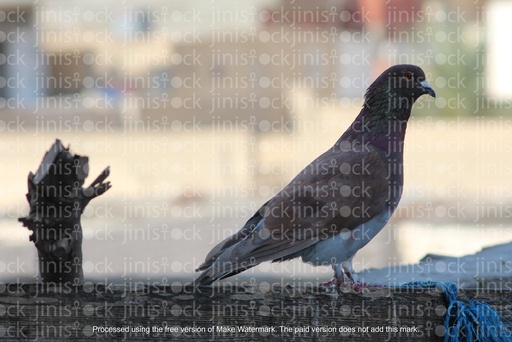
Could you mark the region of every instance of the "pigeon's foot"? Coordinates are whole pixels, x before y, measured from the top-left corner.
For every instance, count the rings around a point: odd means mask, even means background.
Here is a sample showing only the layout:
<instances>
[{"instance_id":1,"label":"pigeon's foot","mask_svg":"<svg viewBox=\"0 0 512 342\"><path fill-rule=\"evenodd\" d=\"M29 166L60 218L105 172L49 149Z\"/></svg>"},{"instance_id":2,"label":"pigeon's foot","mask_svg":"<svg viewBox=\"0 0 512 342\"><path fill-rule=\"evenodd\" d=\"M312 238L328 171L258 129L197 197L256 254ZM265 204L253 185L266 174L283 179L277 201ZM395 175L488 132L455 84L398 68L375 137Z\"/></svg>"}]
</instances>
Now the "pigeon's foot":
<instances>
[{"instance_id":1,"label":"pigeon's foot","mask_svg":"<svg viewBox=\"0 0 512 342\"><path fill-rule=\"evenodd\" d=\"M340 285L344 284L344 280L342 279L333 278L333 279L325 283L322 283L321 286L325 288L339 287Z\"/></svg>"},{"instance_id":2,"label":"pigeon's foot","mask_svg":"<svg viewBox=\"0 0 512 342\"><path fill-rule=\"evenodd\" d=\"M350 282L350 287L355 291L359 293L362 293L364 289L370 287L368 286L372 286L368 283L365 283L361 281Z\"/></svg>"},{"instance_id":3,"label":"pigeon's foot","mask_svg":"<svg viewBox=\"0 0 512 342\"><path fill-rule=\"evenodd\" d=\"M370 287L383 287L379 285L366 283L360 280L358 275L353 268L352 263L352 258L351 258L339 264L333 264L334 277L331 281L322 284L323 287L328 288L338 287L342 286L346 288L350 288L359 293L363 292L364 289Z\"/></svg>"},{"instance_id":4,"label":"pigeon's foot","mask_svg":"<svg viewBox=\"0 0 512 342\"><path fill-rule=\"evenodd\" d=\"M357 292L360 293L362 293L364 289L371 287L376 287L380 288L385 286L379 284L375 284L367 283L360 281L356 281L354 282L350 282L346 285L348 285Z\"/></svg>"},{"instance_id":5,"label":"pigeon's foot","mask_svg":"<svg viewBox=\"0 0 512 342\"><path fill-rule=\"evenodd\" d=\"M326 288L339 287L343 285L348 286L346 287L354 288L354 286L360 286L357 284L365 284L357 280L353 280L355 279L351 276L347 276L346 274L344 274L340 277L336 277L336 276L331 280L325 283L323 283L320 285Z\"/></svg>"}]
</instances>

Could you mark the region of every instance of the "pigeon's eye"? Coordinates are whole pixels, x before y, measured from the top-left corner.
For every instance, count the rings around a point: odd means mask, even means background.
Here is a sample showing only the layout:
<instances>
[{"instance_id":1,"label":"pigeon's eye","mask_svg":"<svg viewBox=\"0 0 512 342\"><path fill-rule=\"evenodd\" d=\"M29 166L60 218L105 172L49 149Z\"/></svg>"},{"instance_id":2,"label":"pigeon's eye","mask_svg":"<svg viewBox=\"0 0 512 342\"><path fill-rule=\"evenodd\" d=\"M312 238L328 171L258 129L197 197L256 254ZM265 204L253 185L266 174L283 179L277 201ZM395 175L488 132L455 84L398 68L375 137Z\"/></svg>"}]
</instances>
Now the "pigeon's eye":
<instances>
[{"instance_id":1,"label":"pigeon's eye","mask_svg":"<svg viewBox=\"0 0 512 342\"><path fill-rule=\"evenodd\" d=\"M404 76L407 80L411 80L412 78L412 73L408 72L407 71L404 75Z\"/></svg>"}]
</instances>

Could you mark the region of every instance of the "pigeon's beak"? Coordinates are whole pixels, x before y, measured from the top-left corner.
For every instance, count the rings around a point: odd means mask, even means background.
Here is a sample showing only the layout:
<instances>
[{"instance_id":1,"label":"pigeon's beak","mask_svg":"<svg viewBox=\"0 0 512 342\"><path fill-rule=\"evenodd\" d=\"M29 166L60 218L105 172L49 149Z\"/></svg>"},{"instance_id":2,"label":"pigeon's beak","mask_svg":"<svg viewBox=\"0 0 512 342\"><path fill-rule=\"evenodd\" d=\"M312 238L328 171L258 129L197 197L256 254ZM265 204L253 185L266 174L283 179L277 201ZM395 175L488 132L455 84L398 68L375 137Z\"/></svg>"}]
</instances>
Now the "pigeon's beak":
<instances>
[{"instance_id":1,"label":"pigeon's beak","mask_svg":"<svg viewBox=\"0 0 512 342\"><path fill-rule=\"evenodd\" d=\"M425 80L420 83L422 89L425 94L428 94L435 98L436 96L436 95L434 91L431 87L429 83Z\"/></svg>"}]
</instances>

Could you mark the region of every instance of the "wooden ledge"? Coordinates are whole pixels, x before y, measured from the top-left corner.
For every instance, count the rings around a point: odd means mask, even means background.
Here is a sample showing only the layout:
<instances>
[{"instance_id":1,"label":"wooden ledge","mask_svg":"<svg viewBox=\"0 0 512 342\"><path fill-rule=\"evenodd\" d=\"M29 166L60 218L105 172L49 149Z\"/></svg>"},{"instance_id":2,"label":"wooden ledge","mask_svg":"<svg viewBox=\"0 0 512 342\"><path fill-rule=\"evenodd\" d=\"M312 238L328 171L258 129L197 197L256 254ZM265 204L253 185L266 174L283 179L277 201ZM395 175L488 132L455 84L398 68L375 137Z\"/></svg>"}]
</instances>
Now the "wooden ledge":
<instances>
[{"instance_id":1,"label":"wooden ledge","mask_svg":"<svg viewBox=\"0 0 512 342\"><path fill-rule=\"evenodd\" d=\"M269 286L269 282L251 286L219 286L194 288L190 286L150 284L94 284L87 281L84 285L74 286L67 284L29 284L7 283L0 284L0 338L7 340L28 339L42 341L68 340L81 341L109 338L115 340L160 340L189 341L220 340L224 341L257 340L336 341L342 339L352 341L407 341L419 339L426 341L440 341L445 332L443 322L447 304L442 293L436 288L366 288L361 294L347 288L327 290L319 287ZM504 298L510 298L508 294L495 291L463 290L459 292L459 298L477 298L490 304L502 315L506 315L510 305Z\"/></svg>"}]
</instances>

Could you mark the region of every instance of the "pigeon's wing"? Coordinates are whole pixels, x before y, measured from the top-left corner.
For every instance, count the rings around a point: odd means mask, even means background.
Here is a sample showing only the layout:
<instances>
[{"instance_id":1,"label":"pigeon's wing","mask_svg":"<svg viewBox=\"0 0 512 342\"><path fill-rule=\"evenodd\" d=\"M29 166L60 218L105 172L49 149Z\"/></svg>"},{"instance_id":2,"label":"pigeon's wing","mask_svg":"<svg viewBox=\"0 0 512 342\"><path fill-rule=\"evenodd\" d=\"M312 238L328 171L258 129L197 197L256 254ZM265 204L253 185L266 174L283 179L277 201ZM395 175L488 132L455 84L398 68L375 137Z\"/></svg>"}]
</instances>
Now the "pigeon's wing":
<instances>
[{"instance_id":1,"label":"pigeon's wing","mask_svg":"<svg viewBox=\"0 0 512 342\"><path fill-rule=\"evenodd\" d=\"M243 271L264 261L281 259L298 252L320 241L336 235L344 229L353 229L365 222L383 209L389 197L389 185L388 168L382 151L368 148L368 151L350 151L342 153L329 150L320 156L304 169L279 193L262 207L237 234L225 240L211 251L200 269L206 270L196 281L207 284Z\"/></svg>"},{"instance_id":2,"label":"pigeon's wing","mask_svg":"<svg viewBox=\"0 0 512 342\"><path fill-rule=\"evenodd\" d=\"M328 151L300 173L294 180L269 202L264 210L263 226L254 240L252 251L247 255L258 263L266 260L276 260L298 252L320 241L335 236L343 230L352 230L370 219L384 209L390 197L390 184L388 166L381 151L374 149L364 153L359 152L335 153Z\"/></svg>"}]
</instances>

